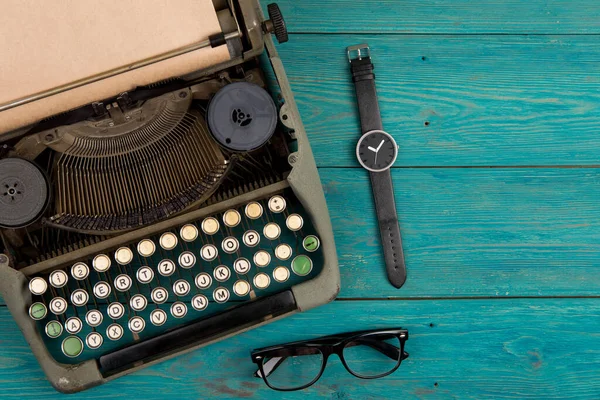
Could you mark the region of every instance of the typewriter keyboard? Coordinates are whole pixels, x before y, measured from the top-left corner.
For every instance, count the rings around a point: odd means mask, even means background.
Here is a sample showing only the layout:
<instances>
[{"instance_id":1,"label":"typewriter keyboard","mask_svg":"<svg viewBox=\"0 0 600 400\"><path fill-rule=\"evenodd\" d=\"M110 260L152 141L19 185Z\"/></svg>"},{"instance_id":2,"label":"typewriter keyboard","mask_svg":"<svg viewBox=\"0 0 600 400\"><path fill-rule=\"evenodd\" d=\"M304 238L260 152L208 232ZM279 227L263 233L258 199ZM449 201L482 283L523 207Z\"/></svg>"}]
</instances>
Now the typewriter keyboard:
<instances>
[{"instance_id":1,"label":"typewriter keyboard","mask_svg":"<svg viewBox=\"0 0 600 400\"><path fill-rule=\"evenodd\" d=\"M28 285L34 298L28 314L38 322L48 350L58 362L76 363L103 355L137 341L156 336L170 329L222 312L228 308L254 299L279 292L313 277L320 272L323 260L319 240L310 221L290 190L266 198L250 202L175 228L92 256L51 272L31 277Z\"/></svg>"}]
</instances>

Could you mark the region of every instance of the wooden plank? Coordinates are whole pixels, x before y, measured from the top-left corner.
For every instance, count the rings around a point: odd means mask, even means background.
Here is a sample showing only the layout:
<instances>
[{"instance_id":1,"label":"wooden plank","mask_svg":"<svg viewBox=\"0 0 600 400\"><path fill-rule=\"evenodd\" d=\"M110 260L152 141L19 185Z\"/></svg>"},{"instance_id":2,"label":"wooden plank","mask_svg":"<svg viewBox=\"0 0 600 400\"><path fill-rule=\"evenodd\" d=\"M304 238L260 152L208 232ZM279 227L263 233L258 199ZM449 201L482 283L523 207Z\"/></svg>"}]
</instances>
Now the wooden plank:
<instances>
[{"instance_id":1,"label":"wooden plank","mask_svg":"<svg viewBox=\"0 0 600 400\"><path fill-rule=\"evenodd\" d=\"M415 1L375 0L348 2L344 0L332 0L325 2L317 0L279 0L279 4L290 32L315 33L363 33L458 34L476 34L480 33L495 34L595 34L600 33L600 6L597 1L589 0L582 1L556 0L551 1L485 0L474 2L467 0L431 0ZM265 12L266 6L272 0L261 0Z\"/></svg>"},{"instance_id":2,"label":"wooden plank","mask_svg":"<svg viewBox=\"0 0 600 400\"><path fill-rule=\"evenodd\" d=\"M355 399L376 398L431 399L445 398L474 399L504 397L522 399L540 396L547 398L598 398L600 394L599 324L600 303L599 299L523 299L519 300L374 301L336 302L300 315L294 316L152 367L80 394L72 395L68 399L115 399L136 397L150 400L171 397L179 399L222 398L299 399L312 398ZM406 349L411 355L394 374L382 379L368 381L355 379L345 371L336 357L331 357L323 377L311 388L302 392L279 393L268 389L261 380L251 376L255 369L248 355L252 348L359 329L399 327L409 328L409 338ZM1 345L0 396L5 399L16 398L55 399L60 398L45 380L41 370L5 308L0 308Z\"/></svg>"},{"instance_id":3,"label":"wooden plank","mask_svg":"<svg viewBox=\"0 0 600 400\"><path fill-rule=\"evenodd\" d=\"M360 130L356 102L345 51L346 46L366 42L371 45L384 126L397 140L401 148L397 166L577 165L600 165L598 126L600 122L600 114L595 111L600 98L600 50L595 36L482 36L294 35L289 42L278 47L288 75L319 166L357 166L354 150Z\"/></svg>"}]
</instances>

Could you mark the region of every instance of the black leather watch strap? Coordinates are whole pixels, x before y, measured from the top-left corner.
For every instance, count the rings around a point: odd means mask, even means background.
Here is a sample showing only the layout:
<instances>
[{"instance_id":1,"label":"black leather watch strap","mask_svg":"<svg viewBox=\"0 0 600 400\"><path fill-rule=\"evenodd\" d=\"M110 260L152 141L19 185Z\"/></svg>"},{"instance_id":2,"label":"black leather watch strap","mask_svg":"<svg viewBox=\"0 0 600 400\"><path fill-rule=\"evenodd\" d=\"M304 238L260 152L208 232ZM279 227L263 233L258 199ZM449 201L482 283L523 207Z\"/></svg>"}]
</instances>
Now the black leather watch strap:
<instances>
[{"instance_id":1,"label":"black leather watch strap","mask_svg":"<svg viewBox=\"0 0 600 400\"><path fill-rule=\"evenodd\" d=\"M360 118L362 134L373 130L382 130L382 121L377 96L375 82L375 76L373 72L374 67L369 56L364 58L354 59L350 61L352 75L355 86Z\"/></svg>"}]
</instances>

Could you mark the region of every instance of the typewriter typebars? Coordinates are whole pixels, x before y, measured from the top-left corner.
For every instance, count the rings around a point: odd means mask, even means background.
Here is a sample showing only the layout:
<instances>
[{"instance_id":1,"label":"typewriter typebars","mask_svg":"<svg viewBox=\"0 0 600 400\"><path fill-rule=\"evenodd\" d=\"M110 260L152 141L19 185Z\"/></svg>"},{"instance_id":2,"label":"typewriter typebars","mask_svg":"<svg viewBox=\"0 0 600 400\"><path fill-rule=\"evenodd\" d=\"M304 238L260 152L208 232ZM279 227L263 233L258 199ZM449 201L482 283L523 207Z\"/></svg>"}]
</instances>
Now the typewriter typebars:
<instances>
[{"instance_id":1,"label":"typewriter typebars","mask_svg":"<svg viewBox=\"0 0 600 400\"><path fill-rule=\"evenodd\" d=\"M231 59L192 74L143 87L38 122L32 126L0 134L0 293L51 384L60 392L74 393L261 325L333 301L339 290L339 272L331 224L315 162L285 73L270 34L282 41L288 40L283 19L276 5L269 5L269 19L264 18L257 0L214 1L223 34L210 38L208 45L227 46Z\"/></svg>"}]
</instances>

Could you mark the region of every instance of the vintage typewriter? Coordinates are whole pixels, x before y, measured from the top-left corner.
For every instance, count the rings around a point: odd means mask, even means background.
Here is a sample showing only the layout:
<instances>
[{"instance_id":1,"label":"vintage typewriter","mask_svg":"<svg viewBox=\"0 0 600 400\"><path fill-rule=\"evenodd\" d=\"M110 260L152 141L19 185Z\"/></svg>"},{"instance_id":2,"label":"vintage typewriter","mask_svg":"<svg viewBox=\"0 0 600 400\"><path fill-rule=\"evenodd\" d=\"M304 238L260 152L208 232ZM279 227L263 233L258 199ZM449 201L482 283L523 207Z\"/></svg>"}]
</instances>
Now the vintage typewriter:
<instances>
[{"instance_id":1,"label":"vintage typewriter","mask_svg":"<svg viewBox=\"0 0 600 400\"><path fill-rule=\"evenodd\" d=\"M339 290L339 274L332 229L314 159L285 74L271 37L287 41L286 25L276 4L268 5L269 19L264 18L257 0L187 0L192 8L203 2L218 23L218 29L201 40L95 74L0 103L0 271L0 293L52 385L62 393L79 391L238 333L333 300ZM198 69L180 60L194 52L213 59L195 58L206 66ZM112 95L99 98L107 87ZM110 37L115 46L122 39ZM128 80L132 71L140 74Z\"/></svg>"}]
</instances>

